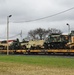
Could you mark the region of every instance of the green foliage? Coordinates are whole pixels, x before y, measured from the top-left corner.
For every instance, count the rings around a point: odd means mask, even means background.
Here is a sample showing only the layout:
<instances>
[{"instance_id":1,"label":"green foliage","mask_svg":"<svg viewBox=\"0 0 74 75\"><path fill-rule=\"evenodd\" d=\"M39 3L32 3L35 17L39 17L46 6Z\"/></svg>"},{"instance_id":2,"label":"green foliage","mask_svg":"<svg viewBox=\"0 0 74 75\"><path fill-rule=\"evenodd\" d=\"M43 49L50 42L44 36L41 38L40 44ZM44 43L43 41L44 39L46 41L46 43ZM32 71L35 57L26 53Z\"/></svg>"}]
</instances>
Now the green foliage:
<instances>
[{"instance_id":1,"label":"green foliage","mask_svg":"<svg viewBox=\"0 0 74 75\"><path fill-rule=\"evenodd\" d=\"M5 56L7 55L3 56L0 56L0 62L7 62L5 63L11 62L16 63L27 64L41 66L49 67L53 67L66 68L74 68L74 59L73 58L69 58L57 57L43 56L26 56L16 55L18 56L14 55Z\"/></svg>"}]
</instances>

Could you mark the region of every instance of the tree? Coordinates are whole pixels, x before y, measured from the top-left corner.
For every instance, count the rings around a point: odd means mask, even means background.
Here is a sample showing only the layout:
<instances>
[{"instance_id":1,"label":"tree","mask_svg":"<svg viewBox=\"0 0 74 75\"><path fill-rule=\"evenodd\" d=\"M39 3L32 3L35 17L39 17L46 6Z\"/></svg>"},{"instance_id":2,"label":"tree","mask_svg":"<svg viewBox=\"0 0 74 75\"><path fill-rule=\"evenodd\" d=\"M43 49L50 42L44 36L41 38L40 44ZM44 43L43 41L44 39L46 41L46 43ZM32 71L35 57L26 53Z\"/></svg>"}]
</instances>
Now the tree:
<instances>
[{"instance_id":1,"label":"tree","mask_svg":"<svg viewBox=\"0 0 74 75\"><path fill-rule=\"evenodd\" d=\"M28 32L28 36L30 36L34 39L36 39L36 31L35 30L31 30Z\"/></svg>"},{"instance_id":2,"label":"tree","mask_svg":"<svg viewBox=\"0 0 74 75\"><path fill-rule=\"evenodd\" d=\"M45 37L52 33L56 33L61 34L62 33L61 30L53 28L49 29L47 29L47 30L42 28L38 28L34 30L30 30L28 33L28 37L29 36L33 39L40 39L41 40L47 38Z\"/></svg>"},{"instance_id":3,"label":"tree","mask_svg":"<svg viewBox=\"0 0 74 75\"><path fill-rule=\"evenodd\" d=\"M47 30L41 28L37 28L36 31L37 36L38 35L40 40L44 39L45 37L43 36L46 36L48 32Z\"/></svg>"},{"instance_id":4,"label":"tree","mask_svg":"<svg viewBox=\"0 0 74 75\"><path fill-rule=\"evenodd\" d=\"M37 28L37 29L29 31L28 34L34 39L40 39L40 40L44 39L48 32L47 30L41 28Z\"/></svg>"}]
</instances>

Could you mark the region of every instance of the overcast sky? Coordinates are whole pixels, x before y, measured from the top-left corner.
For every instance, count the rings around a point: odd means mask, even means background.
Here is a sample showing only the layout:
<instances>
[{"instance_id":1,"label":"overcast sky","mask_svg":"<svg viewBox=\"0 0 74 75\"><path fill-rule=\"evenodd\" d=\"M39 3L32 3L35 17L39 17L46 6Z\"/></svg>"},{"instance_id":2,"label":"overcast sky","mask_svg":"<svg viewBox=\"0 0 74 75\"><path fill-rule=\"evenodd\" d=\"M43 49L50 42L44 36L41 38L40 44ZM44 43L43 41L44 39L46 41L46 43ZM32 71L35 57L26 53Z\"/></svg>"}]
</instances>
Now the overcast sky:
<instances>
[{"instance_id":1,"label":"overcast sky","mask_svg":"<svg viewBox=\"0 0 74 75\"><path fill-rule=\"evenodd\" d=\"M28 22L25 21L33 20L41 18L48 16L50 16L57 13L64 11L73 7L74 7L74 0L0 0L0 39L2 39L6 38L7 22L7 15L8 17L11 13L12 17L10 18L9 19L9 33L10 37L13 36L14 36L20 33L22 29L23 37L26 37L28 31L32 30L33 29L39 28L39 27L47 29L49 28L53 28L60 29L62 32L67 33L68 33L68 26L65 24L69 23L71 31L72 30L74 30L74 9L71 10L61 14L51 17L40 20ZM17 36L18 38L21 36Z\"/></svg>"}]
</instances>

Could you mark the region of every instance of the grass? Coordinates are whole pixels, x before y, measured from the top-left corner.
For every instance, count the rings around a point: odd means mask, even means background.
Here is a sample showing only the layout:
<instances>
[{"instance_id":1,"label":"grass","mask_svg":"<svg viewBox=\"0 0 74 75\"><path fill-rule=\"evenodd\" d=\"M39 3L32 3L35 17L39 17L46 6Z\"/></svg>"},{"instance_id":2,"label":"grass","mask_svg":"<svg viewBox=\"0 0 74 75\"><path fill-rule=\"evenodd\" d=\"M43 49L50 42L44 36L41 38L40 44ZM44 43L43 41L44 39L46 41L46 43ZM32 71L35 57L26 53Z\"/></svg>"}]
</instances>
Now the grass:
<instances>
[{"instance_id":1,"label":"grass","mask_svg":"<svg viewBox=\"0 0 74 75\"><path fill-rule=\"evenodd\" d=\"M3 55L4 56L0 55L0 75L60 75L58 74L63 75L74 75L74 59L72 58L57 57L45 56L22 56L16 55L18 56L10 55L9 56Z\"/></svg>"},{"instance_id":2,"label":"grass","mask_svg":"<svg viewBox=\"0 0 74 75\"><path fill-rule=\"evenodd\" d=\"M11 55L9 56L0 56L0 61L5 62L11 62L16 63L27 64L40 66L53 67L61 67L70 68L74 68L74 59L72 58L56 57L42 56L15 56Z\"/></svg>"}]
</instances>

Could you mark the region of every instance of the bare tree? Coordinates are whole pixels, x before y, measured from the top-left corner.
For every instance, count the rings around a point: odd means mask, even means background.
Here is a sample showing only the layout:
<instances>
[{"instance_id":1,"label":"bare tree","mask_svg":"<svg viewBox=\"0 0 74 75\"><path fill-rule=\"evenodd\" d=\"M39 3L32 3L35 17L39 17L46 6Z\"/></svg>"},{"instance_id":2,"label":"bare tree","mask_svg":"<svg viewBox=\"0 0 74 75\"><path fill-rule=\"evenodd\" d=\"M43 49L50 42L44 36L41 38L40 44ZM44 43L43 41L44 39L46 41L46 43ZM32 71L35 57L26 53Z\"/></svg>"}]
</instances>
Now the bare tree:
<instances>
[{"instance_id":1,"label":"bare tree","mask_svg":"<svg viewBox=\"0 0 74 75\"><path fill-rule=\"evenodd\" d=\"M42 28L38 28L34 30L30 30L28 33L29 36L33 38L31 39L40 39L41 40L47 38L45 37L52 33L57 33L61 34L62 33L61 30L55 29L51 28L53 29L47 29L47 30Z\"/></svg>"},{"instance_id":2,"label":"bare tree","mask_svg":"<svg viewBox=\"0 0 74 75\"><path fill-rule=\"evenodd\" d=\"M28 35L29 34L32 38L33 36L33 39L40 39L40 40L44 39L48 32L47 30L41 28L37 28L37 29L29 31Z\"/></svg>"},{"instance_id":3,"label":"bare tree","mask_svg":"<svg viewBox=\"0 0 74 75\"><path fill-rule=\"evenodd\" d=\"M36 31L34 30L30 30L28 33L28 35L32 37L34 39L36 39Z\"/></svg>"}]
</instances>

